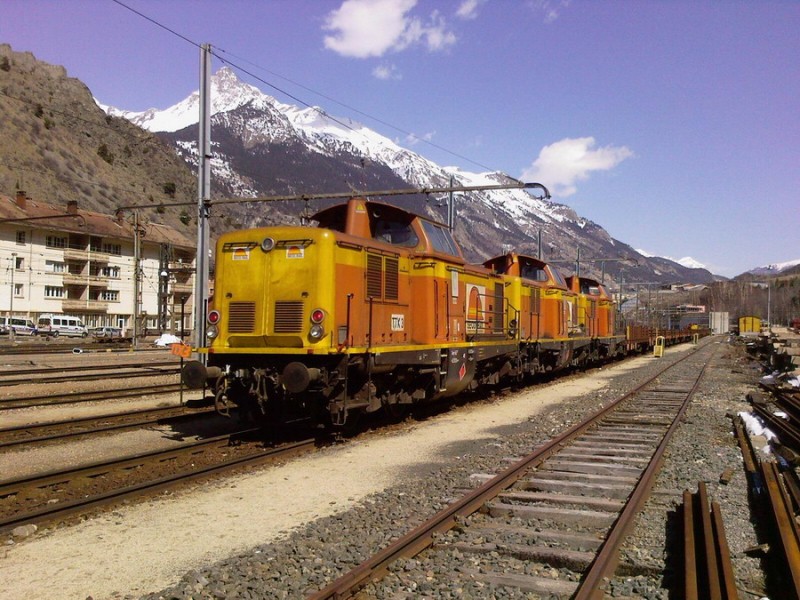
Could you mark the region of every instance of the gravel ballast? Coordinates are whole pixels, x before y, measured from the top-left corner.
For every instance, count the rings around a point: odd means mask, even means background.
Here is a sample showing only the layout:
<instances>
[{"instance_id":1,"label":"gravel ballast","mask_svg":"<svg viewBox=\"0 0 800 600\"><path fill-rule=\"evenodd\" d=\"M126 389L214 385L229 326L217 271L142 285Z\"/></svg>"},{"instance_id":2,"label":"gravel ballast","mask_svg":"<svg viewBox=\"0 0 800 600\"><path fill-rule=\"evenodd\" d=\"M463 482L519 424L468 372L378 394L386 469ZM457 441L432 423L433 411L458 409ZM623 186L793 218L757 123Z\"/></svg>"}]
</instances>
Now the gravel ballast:
<instances>
[{"instance_id":1,"label":"gravel ballast","mask_svg":"<svg viewBox=\"0 0 800 600\"><path fill-rule=\"evenodd\" d=\"M2 597L94 598L303 598L434 514L469 487L477 474L498 472L510 458L521 456L637 382L643 381L665 362L675 360L693 347L687 345L668 349L663 360L645 356L588 373L466 406L386 433L374 433L277 467L206 484L159 500L127 506L72 527L41 530L28 539L6 546L0 565L0 578L7 583ZM746 393L753 389L759 373L725 337L704 341L717 346L700 388L669 452L655 491L625 549L625 557L651 576L619 577L610 586L615 596L667 597L662 585L672 585L665 526L686 488L695 491L698 481L707 481L711 497L720 503L740 589L762 591L764 586L760 560L743 552L758 543L751 520L746 481L728 414L747 409ZM461 587L426 575L419 582L411 575L369 590L373 597L527 597L508 589ZM733 478L725 486L718 481L724 470L733 469Z\"/></svg>"}]
</instances>

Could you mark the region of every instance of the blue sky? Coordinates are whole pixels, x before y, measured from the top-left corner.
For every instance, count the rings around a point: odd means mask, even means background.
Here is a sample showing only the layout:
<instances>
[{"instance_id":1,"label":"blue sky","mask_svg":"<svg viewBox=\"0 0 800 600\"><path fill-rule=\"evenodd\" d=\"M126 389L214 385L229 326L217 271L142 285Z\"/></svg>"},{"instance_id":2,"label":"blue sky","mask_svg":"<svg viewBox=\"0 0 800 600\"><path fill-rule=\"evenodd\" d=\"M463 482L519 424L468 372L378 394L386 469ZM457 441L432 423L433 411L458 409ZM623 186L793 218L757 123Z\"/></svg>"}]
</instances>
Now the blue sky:
<instances>
[{"instance_id":1,"label":"blue sky","mask_svg":"<svg viewBox=\"0 0 800 600\"><path fill-rule=\"evenodd\" d=\"M720 275L733 276L753 267L800 259L800 1L740 1L418 0L169 0L57 0L3 0L0 16L0 41L52 64L60 64L89 87L100 102L124 109L168 108L198 88L199 51L191 42L212 44L217 53L274 86L239 75L284 102L297 104L286 93L335 115L351 117L436 162L472 171L497 170L548 186L556 199L607 229L612 236L646 252L678 259L689 255ZM126 5L173 31L171 32L132 12Z\"/></svg>"}]
</instances>

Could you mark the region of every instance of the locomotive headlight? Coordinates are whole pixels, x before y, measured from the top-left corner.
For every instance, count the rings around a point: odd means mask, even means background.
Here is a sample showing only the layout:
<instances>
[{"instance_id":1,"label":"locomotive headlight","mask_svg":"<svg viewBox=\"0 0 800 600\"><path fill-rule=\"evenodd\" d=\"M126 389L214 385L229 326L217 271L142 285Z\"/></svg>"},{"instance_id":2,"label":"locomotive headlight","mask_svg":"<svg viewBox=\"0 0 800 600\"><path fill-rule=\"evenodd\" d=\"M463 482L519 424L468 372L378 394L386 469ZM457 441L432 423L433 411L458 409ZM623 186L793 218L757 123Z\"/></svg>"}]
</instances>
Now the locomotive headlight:
<instances>
[{"instance_id":1,"label":"locomotive headlight","mask_svg":"<svg viewBox=\"0 0 800 600\"><path fill-rule=\"evenodd\" d=\"M275 239L267 237L262 241L261 246L262 251L266 253L270 252L275 246Z\"/></svg>"},{"instance_id":2,"label":"locomotive headlight","mask_svg":"<svg viewBox=\"0 0 800 600\"><path fill-rule=\"evenodd\" d=\"M516 320L514 319L513 319L509 321L509 337L513 338L516 337L518 324Z\"/></svg>"},{"instance_id":3,"label":"locomotive headlight","mask_svg":"<svg viewBox=\"0 0 800 600\"><path fill-rule=\"evenodd\" d=\"M323 327L319 324L315 324L310 328L309 333L309 338L313 341L318 341L323 337L325 332Z\"/></svg>"},{"instance_id":4,"label":"locomotive headlight","mask_svg":"<svg viewBox=\"0 0 800 600\"><path fill-rule=\"evenodd\" d=\"M211 325L207 328L206 332L206 336L209 340L213 340L218 337L219 333L219 328L215 325Z\"/></svg>"}]
</instances>

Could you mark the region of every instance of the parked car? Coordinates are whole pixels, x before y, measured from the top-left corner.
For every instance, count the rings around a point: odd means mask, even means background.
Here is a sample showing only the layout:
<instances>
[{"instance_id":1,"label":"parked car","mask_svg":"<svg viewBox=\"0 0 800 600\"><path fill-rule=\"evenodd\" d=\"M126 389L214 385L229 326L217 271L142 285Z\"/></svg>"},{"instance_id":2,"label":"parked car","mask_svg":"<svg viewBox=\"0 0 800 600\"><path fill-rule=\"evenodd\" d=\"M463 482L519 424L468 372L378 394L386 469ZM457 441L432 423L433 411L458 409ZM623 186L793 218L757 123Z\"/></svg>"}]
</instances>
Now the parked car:
<instances>
[{"instance_id":1,"label":"parked car","mask_svg":"<svg viewBox=\"0 0 800 600\"><path fill-rule=\"evenodd\" d=\"M121 328L106 326L101 327L97 327L92 331L93 337L100 339L109 339L122 338L123 333Z\"/></svg>"},{"instance_id":2,"label":"parked car","mask_svg":"<svg viewBox=\"0 0 800 600\"><path fill-rule=\"evenodd\" d=\"M38 331L40 335L57 337L60 335L78 337L87 337L89 331L80 318L66 315L48 314L44 314L39 317L38 322Z\"/></svg>"},{"instance_id":3,"label":"parked car","mask_svg":"<svg viewBox=\"0 0 800 600\"><path fill-rule=\"evenodd\" d=\"M0 334L8 334L13 329L15 335L28 335L32 336L38 334L37 328L31 319L14 317L0 317Z\"/></svg>"}]
</instances>

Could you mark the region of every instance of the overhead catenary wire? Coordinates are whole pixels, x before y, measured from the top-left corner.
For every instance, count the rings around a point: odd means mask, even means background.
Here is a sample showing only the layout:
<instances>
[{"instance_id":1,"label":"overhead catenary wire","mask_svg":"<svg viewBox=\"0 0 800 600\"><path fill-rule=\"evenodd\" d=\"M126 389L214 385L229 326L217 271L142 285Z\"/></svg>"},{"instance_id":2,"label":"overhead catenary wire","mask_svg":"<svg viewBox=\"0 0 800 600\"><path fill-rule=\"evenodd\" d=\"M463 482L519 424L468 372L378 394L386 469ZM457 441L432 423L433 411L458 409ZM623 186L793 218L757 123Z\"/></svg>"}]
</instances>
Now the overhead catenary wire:
<instances>
[{"instance_id":1,"label":"overhead catenary wire","mask_svg":"<svg viewBox=\"0 0 800 600\"><path fill-rule=\"evenodd\" d=\"M257 203L287 201L297 201L362 197L412 195L421 195L456 192L484 191L510 189L538 189L542 190L546 199L551 197L548 189L540 183L528 183L508 178L516 182L511 184L464 186L427 187L384 190L352 190L345 192L281 195L251 198L226 198L207 201L208 206L245 203ZM147 208L153 208L153 205L130 205L119 207L119 211ZM167 207L196 205L196 202L178 202L155 205Z\"/></svg>"}]
</instances>

